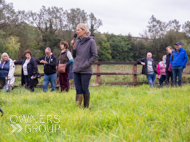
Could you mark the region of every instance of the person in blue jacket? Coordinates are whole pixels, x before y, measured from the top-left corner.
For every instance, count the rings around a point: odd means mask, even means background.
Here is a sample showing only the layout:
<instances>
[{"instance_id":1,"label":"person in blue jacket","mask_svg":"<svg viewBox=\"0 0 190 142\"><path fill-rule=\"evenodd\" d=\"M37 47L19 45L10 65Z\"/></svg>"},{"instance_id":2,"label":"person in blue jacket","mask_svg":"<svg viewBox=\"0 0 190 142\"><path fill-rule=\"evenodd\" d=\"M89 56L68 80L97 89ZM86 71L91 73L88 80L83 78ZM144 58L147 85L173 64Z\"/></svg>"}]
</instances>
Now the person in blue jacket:
<instances>
[{"instance_id":1,"label":"person in blue jacket","mask_svg":"<svg viewBox=\"0 0 190 142\"><path fill-rule=\"evenodd\" d=\"M185 49L181 48L181 43L179 42L178 41L175 45L176 48L172 51L172 53L170 57L170 62L171 64L173 77L174 85L177 86L177 75L178 77L178 84L181 88L182 84L182 77L183 69L186 68L186 64L188 60L188 57Z\"/></svg>"}]
</instances>

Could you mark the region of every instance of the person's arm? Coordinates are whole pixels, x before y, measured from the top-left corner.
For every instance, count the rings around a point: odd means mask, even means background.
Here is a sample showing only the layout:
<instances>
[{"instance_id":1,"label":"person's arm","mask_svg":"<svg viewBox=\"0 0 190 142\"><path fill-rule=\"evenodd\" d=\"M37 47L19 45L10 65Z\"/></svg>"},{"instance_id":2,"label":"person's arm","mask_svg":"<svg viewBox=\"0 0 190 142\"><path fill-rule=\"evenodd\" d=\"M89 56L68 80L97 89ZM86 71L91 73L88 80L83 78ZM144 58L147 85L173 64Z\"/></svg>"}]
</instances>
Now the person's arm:
<instances>
[{"instance_id":1,"label":"person's arm","mask_svg":"<svg viewBox=\"0 0 190 142\"><path fill-rule=\"evenodd\" d=\"M17 65L22 65L23 60L18 60L20 61L14 61L14 64Z\"/></svg>"},{"instance_id":2,"label":"person's arm","mask_svg":"<svg viewBox=\"0 0 190 142\"><path fill-rule=\"evenodd\" d=\"M41 60L44 60L44 56L41 57L37 59L36 60L37 63L40 63Z\"/></svg>"},{"instance_id":3,"label":"person's arm","mask_svg":"<svg viewBox=\"0 0 190 142\"><path fill-rule=\"evenodd\" d=\"M144 63L145 65L145 58L142 58L137 60L137 64L141 64Z\"/></svg>"},{"instance_id":4,"label":"person's arm","mask_svg":"<svg viewBox=\"0 0 190 142\"><path fill-rule=\"evenodd\" d=\"M67 69L70 65L72 65L74 61L72 55L70 51L67 52L67 56L69 60L69 61L66 66Z\"/></svg>"},{"instance_id":5,"label":"person's arm","mask_svg":"<svg viewBox=\"0 0 190 142\"><path fill-rule=\"evenodd\" d=\"M77 40L75 44L74 40L71 44L72 46L73 52L72 50L73 58L77 57L76 56L76 51L77 53L76 48Z\"/></svg>"},{"instance_id":6,"label":"person's arm","mask_svg":"<svg viewBox=\"0 0 190 142\"><path fill-rule=\"evenodd\" d=\"M13 60L11 64L10 62L9 72L8 75L8 79L12 79L14 76L15 66Z\"/></svg>"},{"instance_id":7,"label":"person's arm","mask_svg":"<svg viewBox=\"0 0 190 142\"><path fill-rule=\"evenodd\" d=\"M157 70L157 74L160 75L160 65L158 63Z\"/></svg>"},{"instance_id":8,"label":"person's arm","mask_svg":"<svg viewBox=\"0 0 190 142\"><path fill-rule=\"evenodd\" d=\"M185 54L184 59L182 63L182 65L185 69L186 65L187 61L188 61L188 57L186 52L185 50Z\"/></svg>"},{"instance_id":9,"label":"person's arm","mask_svg":"<svg viewBox=\"0 0 190 142\"><path fill-rule=\"evenodd\" d=\"M173 50L172 53L170 57L170 62L172 68L173 66L173 60L172 62Z\"/></svg>"},{"instance_id":10,"label":"person's arm","mask_svg":"<svg viewBox=\"0 0 190 142\"><path fill-rule=\"evenodd\" d=\"M166 62L167 56L165 54L164 58L164 62L163 63L165 69L167 67L167 63Z\"/></svg>"},{"instance_id":11,"label":"person's arm","mask_svg":"<svg viewBox=\"0 0 190 142\"><path fill-rule=\"evenodd\" d=\"M90 49L91 55L91 56L89 60L88 59L89 65L90 65L95 62L96 59L98 59L98 56L96 43L93 39L92 42Z\"/></svg>"}]
</instances>

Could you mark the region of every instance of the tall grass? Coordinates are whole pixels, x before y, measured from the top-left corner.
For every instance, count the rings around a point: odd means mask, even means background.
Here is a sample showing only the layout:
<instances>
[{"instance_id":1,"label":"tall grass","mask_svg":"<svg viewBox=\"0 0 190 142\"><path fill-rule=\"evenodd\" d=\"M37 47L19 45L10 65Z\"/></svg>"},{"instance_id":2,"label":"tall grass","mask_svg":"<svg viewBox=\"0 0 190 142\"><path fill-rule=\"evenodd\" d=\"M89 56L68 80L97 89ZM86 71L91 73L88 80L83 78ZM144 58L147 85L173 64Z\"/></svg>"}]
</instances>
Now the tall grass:
<instances>
[{"instance_id":1,"label":"tall grass","mask_svg":"<svg viewBox=\"0 0 190 142\"><path fill-rule=\"evenodd\" d=\"M0 107L5 111L5 115L0 120L0 141L6 142L17 141L37 141L41 142L56 141L88 142L95 141L99 142L116 141L166 141L190 141L190 90L189 85L184 86L181 88L167 88L165 87L160 89L156 88L152 89L147 85L143 85L138 87L116 86L109 86L91 87L90 90L91 94L90 107L89 109L78 108L75 103L75 90L71 89L69 93L52 92L43 93L40 89L36 89L36 93L32 93L22 88L16 89L9 93L1 92L0 98ZM20 132L10 132L14 129L10 124L18 124L25 129ZM30 116L30 121L24 121L23 116ZM57 124L57 131L51 131L55 124Z\"/></svg>"}]
</instances>

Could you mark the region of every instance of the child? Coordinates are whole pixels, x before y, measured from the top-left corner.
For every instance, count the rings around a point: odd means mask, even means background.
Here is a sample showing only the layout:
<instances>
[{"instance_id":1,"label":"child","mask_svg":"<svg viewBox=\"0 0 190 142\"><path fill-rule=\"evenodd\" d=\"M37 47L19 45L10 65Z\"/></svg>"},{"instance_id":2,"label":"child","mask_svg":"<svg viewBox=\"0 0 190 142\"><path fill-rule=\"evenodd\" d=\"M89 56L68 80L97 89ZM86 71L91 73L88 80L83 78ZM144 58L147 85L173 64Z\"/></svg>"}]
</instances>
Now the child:
<instances>
[{"instance_id":1,"label":"child","mask_svg":"<svg viewBox=\"0 0 190 142\"><path fill-rule=\"evenodd\" d=\"M161 76L159 80L159 84L161 88L163 83L166 79L166 73L164 65L165 54L162 58L162 61L160 61L157 67L157 71L158 75L160 75Z\"/></svg>"}]
</instances>

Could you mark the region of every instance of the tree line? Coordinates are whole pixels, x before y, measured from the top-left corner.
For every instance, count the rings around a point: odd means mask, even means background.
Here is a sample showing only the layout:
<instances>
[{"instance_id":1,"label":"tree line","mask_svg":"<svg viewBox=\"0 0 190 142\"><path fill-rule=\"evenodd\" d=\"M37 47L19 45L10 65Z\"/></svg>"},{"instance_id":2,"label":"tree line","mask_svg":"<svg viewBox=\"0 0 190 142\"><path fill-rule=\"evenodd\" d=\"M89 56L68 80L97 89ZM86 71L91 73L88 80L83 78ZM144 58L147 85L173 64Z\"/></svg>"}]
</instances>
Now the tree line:
<instances>
[{"instance_id":1,"label":"tree line","mask_svg":"<svg viewBox=\"0 0 190 142\"><path fill-rule=\"evenodd\" d=\"M28 11L15 11L12 3L8 3L4 0L0 0L0 53L7 52L11 58L15 59L19 59L23 58L23 54L24 50L29 49L33 54L35 58L42 56L46 47L50 47L55 55L58 56L60 52L59 42L63 40L70 42L73 38L77 24L82 23L87 24L89 28L91 33L95 38L97 45L99 57L98 61L135 61L139 58L146 56L146 52L152 52L155 59L157 61L161 60L162 55L166 54L165 48L170 45L173 46L175 42L179 41L182 42L183 46L187 51L188 56L190 56L190 20L181 25L179 23L176 19L166 22L159 20L153 15L148 22L147 30L140 34L140 37L136 38L130 34L126 35L118 35L107 33L101 33L98 31L99 27L103 25L102 20L97 18L93 13L88 13L83 10L78 8L67 10L55 6L51 7L47 7L43 6L38 12Z\"/></svg>"}]
</instances>

